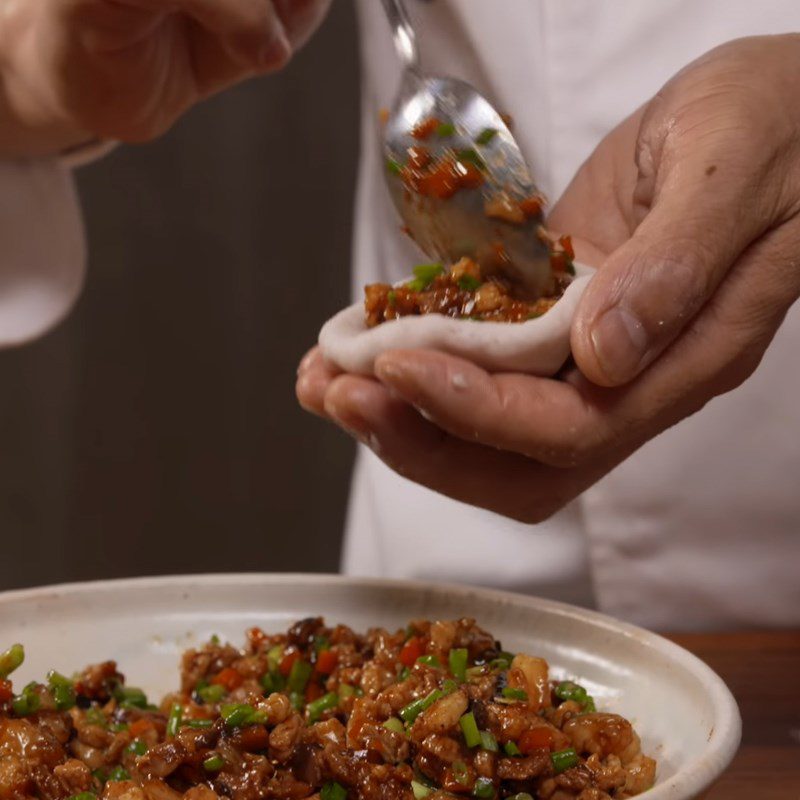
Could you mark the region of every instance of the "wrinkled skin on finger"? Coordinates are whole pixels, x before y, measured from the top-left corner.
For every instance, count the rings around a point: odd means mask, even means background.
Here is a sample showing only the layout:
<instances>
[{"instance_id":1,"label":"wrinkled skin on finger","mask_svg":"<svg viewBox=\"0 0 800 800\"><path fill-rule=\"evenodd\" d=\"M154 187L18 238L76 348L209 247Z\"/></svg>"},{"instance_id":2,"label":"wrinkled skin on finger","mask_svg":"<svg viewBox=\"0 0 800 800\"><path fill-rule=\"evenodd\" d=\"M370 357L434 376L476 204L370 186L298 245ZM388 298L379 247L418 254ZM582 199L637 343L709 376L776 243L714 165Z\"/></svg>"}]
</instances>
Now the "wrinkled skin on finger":
<instances>
[{"instance_id":1,"label":"wrinkled skin on finger","mask_svg":"<svg viewBox=\"0 0 800 800\"><path fill-rule=\"evenodd\" d=\"M163 134L193 104L248 78L281 69L319 26L330 5L330 0L101 0L7 0L0 21L0 48L9 117L29 130L31 138L44 137L48 133L78 140L96 137L131 142L147 141Z\"/></svg>"},{"instance_id":2,"label":"wrinkled skin on finger","mask_svg":"<svg viewBox=\"0 0 800 800\"><path fill-rule=\"evenodd\" d=\"M702 408L712 398L736 388L752 374L800 290L800 108L791 99L800 96L800 36L743 39L714 50L675 76L657 96L609 135L586 162L551 214L551 227L574 234L578 258L600 267L582 300L571 333L575 363L554 380L518 374L490 374L465 360L432 351L393 351L376 362L375 378L339 374L314 350L305 361L298 377L298 395L305 406L328 418L365 443L398 473L451 497L527 522L542 521L585 490L646 442Z\"/></svg>"}]
</instances>

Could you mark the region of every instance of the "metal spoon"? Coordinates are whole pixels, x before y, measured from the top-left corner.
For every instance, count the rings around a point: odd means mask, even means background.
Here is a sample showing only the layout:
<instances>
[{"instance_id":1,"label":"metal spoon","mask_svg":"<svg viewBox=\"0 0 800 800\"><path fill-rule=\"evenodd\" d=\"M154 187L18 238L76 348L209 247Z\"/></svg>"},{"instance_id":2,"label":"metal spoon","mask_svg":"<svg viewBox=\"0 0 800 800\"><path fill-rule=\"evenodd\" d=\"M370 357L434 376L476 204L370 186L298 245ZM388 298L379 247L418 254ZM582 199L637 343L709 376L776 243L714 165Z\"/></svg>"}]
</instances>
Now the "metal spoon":
<instances>
[{"instance_id":1,"label":"metal spoon","mask_svg":"<svg viewBox=\"0 0 800 800\"><path fill-rule=\"evenodd\" d=\"M488 217L486 203L505 199L513 209L517 203L538 193L519 147L500 113L468 83L452 78L427 76L421 71L416 37L402 0L382 0L391 26L396 50L405 68L399 91L384 129L383 150L387 161L386 178L392 199L411 236L429 257L453 264L465 255L477 260L485 274L502 274L528 296L537 297L550 291L553 280L547 247L537 234L544 219L541 210L515 223ZM409 189L399 168L408 162L410 148L423 145L435 160L462 156L482 169L484 180L477 188L461 189L447 199L421 195ZM422 141L411 133L431 120L439 120L443 125Z\"/></svg>"}]
</instances>

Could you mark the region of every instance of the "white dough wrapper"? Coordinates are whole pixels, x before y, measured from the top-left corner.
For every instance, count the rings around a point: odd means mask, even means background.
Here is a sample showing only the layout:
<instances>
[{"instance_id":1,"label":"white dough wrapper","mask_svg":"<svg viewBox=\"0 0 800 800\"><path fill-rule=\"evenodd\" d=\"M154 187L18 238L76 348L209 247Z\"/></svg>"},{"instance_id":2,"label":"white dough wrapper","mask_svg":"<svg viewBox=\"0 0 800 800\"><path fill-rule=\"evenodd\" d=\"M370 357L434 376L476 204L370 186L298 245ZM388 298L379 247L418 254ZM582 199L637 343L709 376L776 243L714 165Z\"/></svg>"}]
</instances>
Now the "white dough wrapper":
<instances>
[{"instance_id":1,"label":"white dough wrapper","mask_svg":"<svg viewBox=\"0 0 800 800\"><path fill-rule=\"evenodd\" d=\"M373 328L366 328L363 303L357 303L338 313L323 326L319 335L319 345L326 359L346 372L372 375L376 357L389 350L422 348L439 350L464 358L490 371L515 371L546 377L556 374L570 355L570 327L580 298L594 272L592 268L576 263L576 277L556 304L543 316L521 323L493 322L477 322L434 314L403 317L383 323Z\"/></svg>"}]
</instances>

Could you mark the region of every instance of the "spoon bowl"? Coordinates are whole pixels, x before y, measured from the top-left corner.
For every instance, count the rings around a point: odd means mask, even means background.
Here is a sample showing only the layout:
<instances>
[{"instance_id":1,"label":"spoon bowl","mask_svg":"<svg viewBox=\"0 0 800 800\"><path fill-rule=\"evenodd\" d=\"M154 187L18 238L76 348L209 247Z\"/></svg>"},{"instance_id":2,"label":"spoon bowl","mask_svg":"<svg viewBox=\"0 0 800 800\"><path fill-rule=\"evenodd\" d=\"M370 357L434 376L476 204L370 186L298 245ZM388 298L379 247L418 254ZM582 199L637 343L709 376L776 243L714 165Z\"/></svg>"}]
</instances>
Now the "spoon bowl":
<instances>
[{"instance_id":1,"label":"spoon bowl","mask_svg":"<svg viewBox=\"0 0 800 800\"><path fill-rule=\"evenodd\" d=\"M384 127L383 144L388 189L408 233L428 257L451 264L466 256L478 261L485 275L500 274L511 281L523 296L539 297L554 288L548 248L541 235L543 208L535 199L540 196L520 149L504 117L471 85L455 78L426 76L420 69L415 35L401 0L384 0L398 54L406 67L397 96ZM433 165L448 165L456 180L460 171L475 178L453 191L419 192L413 183L414 165L421 159Z\"/></svg>"}]
</instances>

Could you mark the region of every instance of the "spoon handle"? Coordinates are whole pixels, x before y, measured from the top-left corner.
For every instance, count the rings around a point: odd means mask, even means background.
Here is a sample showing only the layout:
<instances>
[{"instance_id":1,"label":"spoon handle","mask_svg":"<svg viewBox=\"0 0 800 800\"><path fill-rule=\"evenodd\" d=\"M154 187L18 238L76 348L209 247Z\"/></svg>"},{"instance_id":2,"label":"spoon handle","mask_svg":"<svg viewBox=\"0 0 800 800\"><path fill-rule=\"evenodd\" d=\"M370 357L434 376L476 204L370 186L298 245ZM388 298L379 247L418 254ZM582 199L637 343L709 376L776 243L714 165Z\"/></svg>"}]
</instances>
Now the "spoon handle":
<instances>
[{"instance_id":1,"label":"spoon handle","mask_svg":"<svg viewBox=\"0 0 800 800\"><path fill-rule=\"evenodd\" d=\"M419 66L419 55L416 36L406 9L403 0L382 0L391 27L396 50L403 64L412 71L416 71Z\"/></svg>"}]
</instances>

